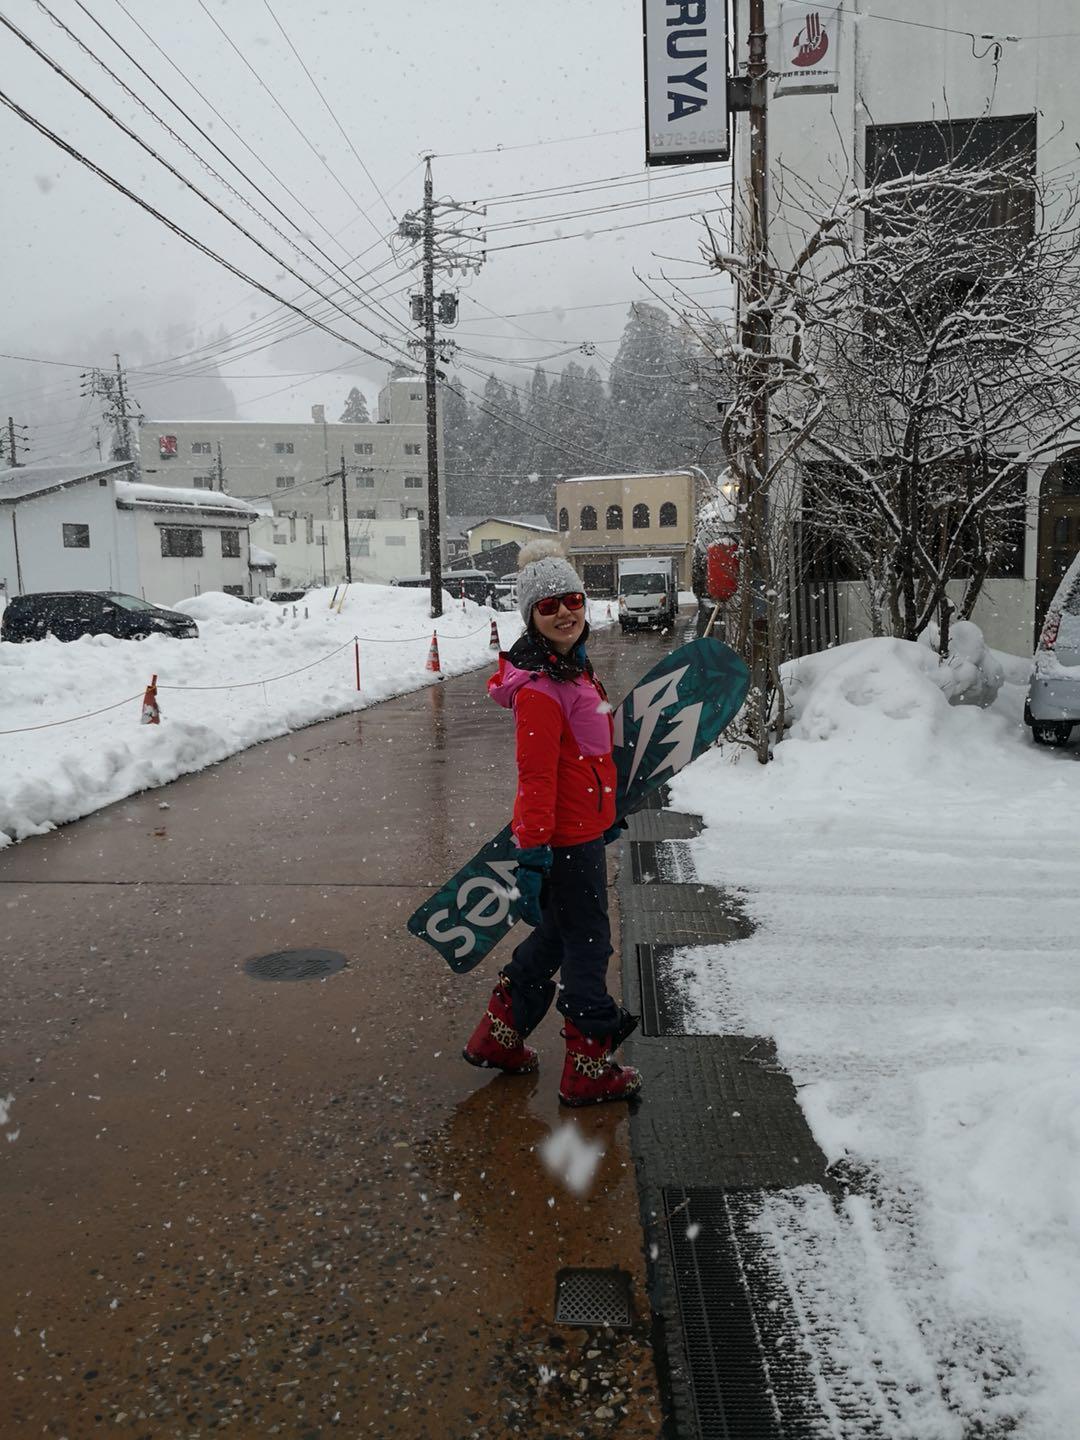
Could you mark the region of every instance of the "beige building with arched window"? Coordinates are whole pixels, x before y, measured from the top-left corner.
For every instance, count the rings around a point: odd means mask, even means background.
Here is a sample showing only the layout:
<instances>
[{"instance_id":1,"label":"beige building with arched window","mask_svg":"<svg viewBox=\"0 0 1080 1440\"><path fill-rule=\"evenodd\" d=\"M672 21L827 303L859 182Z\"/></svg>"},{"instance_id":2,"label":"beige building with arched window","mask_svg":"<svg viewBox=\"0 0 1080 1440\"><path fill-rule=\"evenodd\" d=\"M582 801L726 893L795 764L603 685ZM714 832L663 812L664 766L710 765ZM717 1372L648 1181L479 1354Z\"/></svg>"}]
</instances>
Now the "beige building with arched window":
<instances>
[{"instance_id":1,"label":"beige building with arched window","mask_svg":"<svg viewBox=\"0 0 1080 1440\"><path fill-rule=\"evenodd\" d=\"M586 589L592 594L615 594L618 559L645 555L672 556L678 560L678 583L681 590L690 590L694 528L701 484L696 474L684 470L655 474L629 474L568 479L556 484L556 525L568 548L569 556Z\"/></svg>"}]
</instances>

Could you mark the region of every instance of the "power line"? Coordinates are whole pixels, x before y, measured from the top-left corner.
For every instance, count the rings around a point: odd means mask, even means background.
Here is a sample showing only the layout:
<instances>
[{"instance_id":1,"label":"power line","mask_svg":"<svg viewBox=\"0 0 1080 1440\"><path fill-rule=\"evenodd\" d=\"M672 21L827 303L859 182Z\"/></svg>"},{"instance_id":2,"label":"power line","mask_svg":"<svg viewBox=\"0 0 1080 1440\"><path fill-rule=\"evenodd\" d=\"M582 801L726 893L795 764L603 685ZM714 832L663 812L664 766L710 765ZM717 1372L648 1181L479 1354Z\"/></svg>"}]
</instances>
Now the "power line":
<instances>
[{"instance_id":1,"label":"power line","mask_svg":"<svg viewBox=\"0 0 1080 1440\"><path fill-rule=\"evenodd\" d=\"M569 234L488 247L486 254L518 248L524 248L580 238L592 238L594 235L664 223L673 222L686 218L700 218L702 212L695 211L613 226L605 227Z\"/></svg>"},{"instance_id":2,"label":"power line","mask_svg":"<svg viewBox=\"0 0 1080 1440\"><path fill-rule=\"evenodd\" d=\"M96 97L6 17L0 14L0 23L19 38L32 52L87 100L126 135L235 229L277 264L326 302L328 297L219 205L113 113ZM379 340L384 338L363 321L333 300L328 300L332 307Z\"/></svg>"},{"instance_id":3,"label":"power line","mask_svg":"<svg viewBox=\"0 0 1080 1440\"><path fill-rule=\"evenodd\" d=\"M262 222L266 225L308 263L313 263L332 282L334 277L330 270L312 258L310 254L262 213L201 155L169 126L167 122L134 91L98 56L50 9L44 0L34 0L38 7L60 29L139 106L178 144L213 176L223 184L225 188ZM346 273L342 267L336 262L314 241L309 241L325 259L345 280L361 303L370 303L370 298L365 295ZM269 198L264 196L293 228L297 233L304 236L299 226L289 219ZM56 67L49 57L35 47L25 37L20 35L42 59ZM214 144L197 125L195 127L212 145ZM195 124L186 114L190 124ZM214 146L221 154L220 147ZM63 76L70 81L70 77Z\"/></svg>"},{"instance_id":4,"label":"power line","mask_svg":"<svg viewBox=\"0 0 1080 1440\"><path fill-rule=\"evenodd\" d=\"M563 195L579 195L586 192L599 192L671 180L685 181L703 174L709 170L729 170L731 162L723 162L715 165L703 165L699 168L682 166L658 173L634 172L587 181L574 182L477 198L474 203L485 208L501 206L515 201L530 202L557 198Z\"/></svg>"},{"instance_id":5,"label":"power line","mask_svg":"<svg viewBox=\"0 0 1080 1440\"><path fill-rule=\"evenodd\" d=\"M513 145L498 145L489 148L456 152L442 152L432 155L432 159L459 158L470 156L504 153L524 149L584 141L616 135L634 133L640 130L639 125L624 128L598 132L582 135L541 140Z\"/></svg>"},{"instance_id":6,"label":"power line","mask_svg":"<svg viewBox=\"0 0 1080 1440\"><path fill-rule=\"evenodd\" d=\"M264 295L289 309L312 325L345 344L383 363L390 363L388 356L373 351L336 331L250 276L159 211L33 116L4 91L0 90L0 101L27 123L55 145L148 213L197 250Z\"/></svg>"},{"instance_id":7,"label":"power line","mask_svg":"<svg viewBox=\"0 0 1080 1440\"><path fill-rule=\"evenodd\" d=\"M329 165L305 133L285 108L273 91L263 80L257 71L206 6L205 0L196 0L200 7L275 104L353 206L357 205L355 200L336 173ZM364 210L359 212L378 234L377 227Z\"/></svg>"},{"instance_id":8,"label":"power line","mask_svg":"<svg viewBox=\"0 0 1080 1440\"><path fill-rule=\"evenodd\" d=\"M127 8L123 0L113 1L150 44L185 82L262 168L300 208L317 227L332 241L345 249L338 240L281 178L248 143L189 76L157 42ZM159 84L149 76L111 34L86 8L80 0L74 0L80 9L118 46L162 94L171 99ZM367 218L353 198L352 203L358 214Z\"/></svg>"},{"instance_id":9,"label":"power line","mask_svg":"<svg viewBox=\"0 0 1080 1440\"><path fill-rule=\"evenodd\" d=\"M517 228L529 227L599 214L605 214L693 198L703 195L717 193L714 185L655 197L651 196L569 211L518 218L496 223L487 227L489 234Z\"/></svg>"},{"instance_id":10,"label":"power line","mask_svg":"<svg viewBox=\"0 0 1080 1440\"><path fill-rule=\"evenodd\" d=\"M345 140L368 180L377 192L392 221L396 225L398 220L371 172L359 153L318 84L270 5L269 0L264 0L264 4L296 59L301 66L334 123Z\"/></svg>"}]
</instances>

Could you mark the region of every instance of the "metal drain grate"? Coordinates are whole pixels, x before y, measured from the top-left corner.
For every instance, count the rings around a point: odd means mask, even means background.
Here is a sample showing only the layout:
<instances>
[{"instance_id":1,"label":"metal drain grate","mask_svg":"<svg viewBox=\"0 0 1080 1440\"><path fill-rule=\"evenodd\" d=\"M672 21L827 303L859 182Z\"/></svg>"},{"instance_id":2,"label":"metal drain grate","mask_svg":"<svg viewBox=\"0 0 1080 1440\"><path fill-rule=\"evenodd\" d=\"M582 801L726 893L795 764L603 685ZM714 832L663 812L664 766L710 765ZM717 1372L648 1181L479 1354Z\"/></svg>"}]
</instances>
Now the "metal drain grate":
<instances>
[{"instance_id":1,"label":"metal drain grate","mask_svg":"<svg viewBox=\"0 0 1080 1440\"><path fill-rule=\"evenodd\" d=\"M244 970L253 978L272 981L294 981L324 978L343 969L347 963L345 955L335 951L319 949L298 949L276 952L251 959L245 963Z\"/></svg>"},{"instance_id":2,"label":"metal drain grate","mask_svg":"<svg viewBox=\"0 0 1080 1440\"><path fill-rule=\"evenodd\" d=\"M639 884L657 883L694 884L698 878L689 846L680 841L634 840L630 845L632 883Z\"/></svg>"},{"instance_id":3,"label":"metal drain grate","mask_svg":"<svg viewBox=\"0 0 1080 1440\"><path fill-rule=\"evenodd\" d=\"M641 1022L641 1034L647 1036L684 1035L682 1007L662 982L660 973L662 962L674 954L675 946L637 944L635 948L638 970Z\"/></svg>"},{"instance_id":4,"label":"metal drain grate","mask_svg":"<svg viewBox=\"0 0 1080 1440\"><path fill-rule=\"evenodd\" d=\"M629 1273L615 1269L569 1269L559 1270L556 1280L555 1322L565 1325L627 1327L632 1324L631 1283Z\"/></svg>"},{"instance_id":5,"label":"metal drain grate","mask_svg":"<svg viewBox=\"0 0 1080 1440\"><path fill-rule=\"evenodd\" d=\"M724 1190L669 1188L662 1191L682 1329L700 1440L781 1440L782 1429L759 1339L728 1195Z\"/></svg>"}]
</instances>

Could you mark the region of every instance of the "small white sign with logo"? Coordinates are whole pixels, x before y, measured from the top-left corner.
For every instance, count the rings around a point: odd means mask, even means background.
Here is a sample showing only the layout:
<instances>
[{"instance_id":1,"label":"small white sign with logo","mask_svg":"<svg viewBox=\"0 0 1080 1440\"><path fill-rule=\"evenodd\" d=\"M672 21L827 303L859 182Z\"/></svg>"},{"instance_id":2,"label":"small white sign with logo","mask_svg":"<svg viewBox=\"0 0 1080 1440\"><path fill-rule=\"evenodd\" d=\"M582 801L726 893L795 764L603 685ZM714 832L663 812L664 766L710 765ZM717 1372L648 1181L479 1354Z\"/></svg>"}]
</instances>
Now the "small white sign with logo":
<instances>
[{"instance_id":1,"label":"small white sign with logo","mask_svg":"<svg viewBox=\"0 0 1080 1440\"><path fill-rule=\"evenodd\" d=\"M727 0L644 0L646 119L646 162L647 166L728 159L729 137L727 102Z\"/></svg>"},{"instance_id":2,"label":"small white sign with logo","mask_svg":"<svg viewBox=\"0 0 1080 1440\"><path fill-rule=\"evenodd\" d=\"M779 38L771 69L777 76L776 95L833 92L839 89L839 58L842 11L832 6L823 8L809 0L781 0Z\"/></svg>"}]
</instances>

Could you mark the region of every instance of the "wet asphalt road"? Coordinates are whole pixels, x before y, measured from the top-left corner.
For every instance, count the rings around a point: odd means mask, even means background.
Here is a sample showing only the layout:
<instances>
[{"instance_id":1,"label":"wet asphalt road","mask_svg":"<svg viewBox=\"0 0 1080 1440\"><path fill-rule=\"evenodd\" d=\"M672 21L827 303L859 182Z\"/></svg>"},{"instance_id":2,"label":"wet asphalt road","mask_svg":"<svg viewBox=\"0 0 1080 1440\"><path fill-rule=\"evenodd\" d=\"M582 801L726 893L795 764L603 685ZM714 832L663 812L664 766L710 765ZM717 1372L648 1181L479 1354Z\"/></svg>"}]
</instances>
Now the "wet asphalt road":
<instances>
[{"instance_id":1,"label":"wet asphalt road","mask_svg":"<svg viewBox=\"0 0 1080 1440\"><path fill-rule=\"evenodd\" d=\"M545 1172L533 1148L562 1120L556 1094L563 1050L554 1011L536 1035L540 1075L510 1079L467 1067L459 1050L485 1004L500 953L461 978L403 929L409 913L507 819L512 791L512 724L484 695L484 670L256 748L231 761L0 853L0 943L3 947L1 1096L13 1096L1 1161L0 1436L246 1436L555 1437L656 1437L660 1424L634 1178L623 1106L576 1113L583 1132L606 1146L592 1193L580 1199ZM630 1332L584 1332L552 1324L556 1272L563 1266L618 1266L632 1272L638 1321ZM323 981L266 984L244 974L249 957L305 945L344 952L348 967ZM622 639L616 628L594 639L594 661L615 699L672 643L649 634Z\"/></svg>"}]
</instances>

